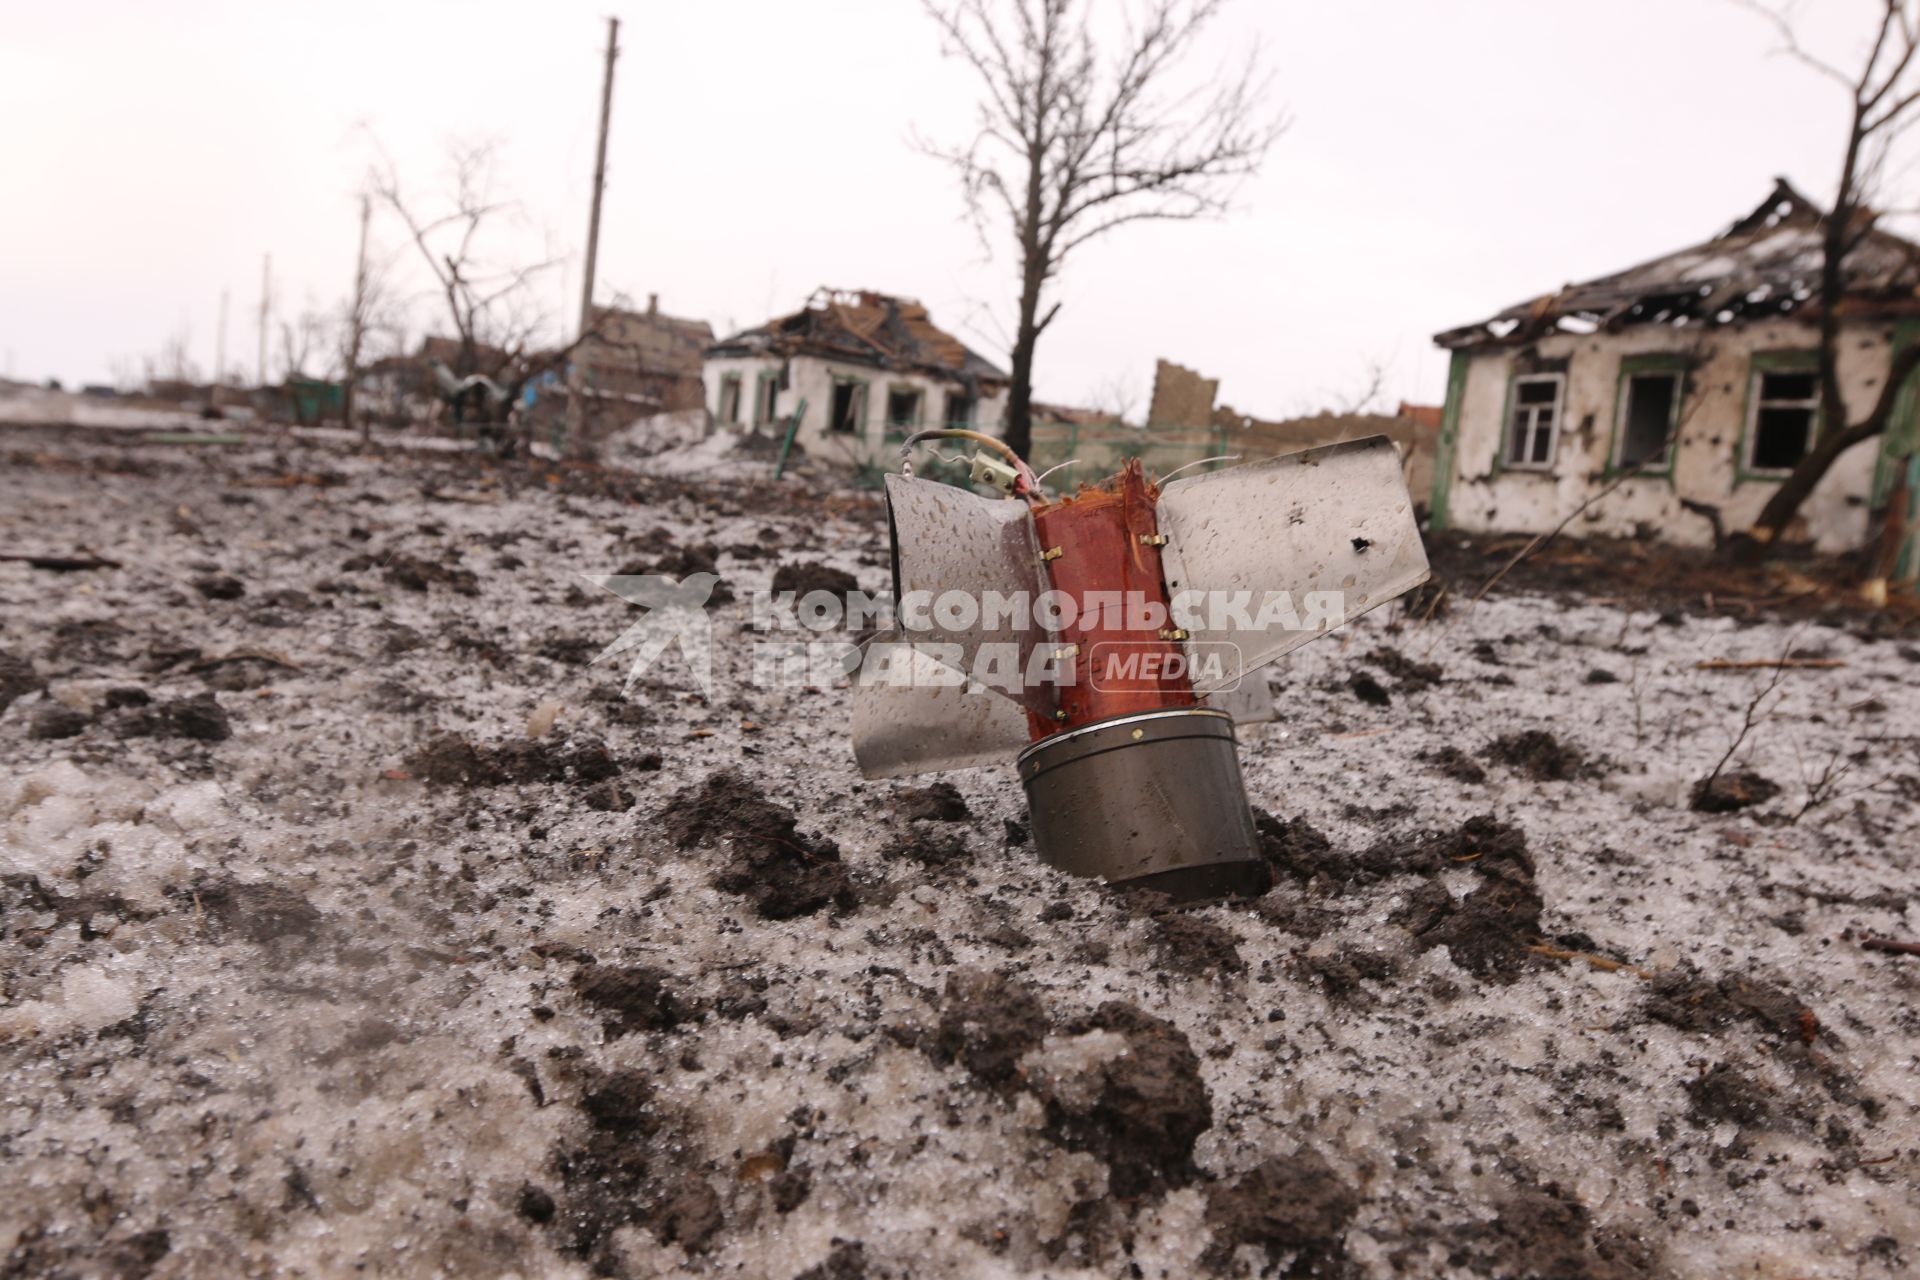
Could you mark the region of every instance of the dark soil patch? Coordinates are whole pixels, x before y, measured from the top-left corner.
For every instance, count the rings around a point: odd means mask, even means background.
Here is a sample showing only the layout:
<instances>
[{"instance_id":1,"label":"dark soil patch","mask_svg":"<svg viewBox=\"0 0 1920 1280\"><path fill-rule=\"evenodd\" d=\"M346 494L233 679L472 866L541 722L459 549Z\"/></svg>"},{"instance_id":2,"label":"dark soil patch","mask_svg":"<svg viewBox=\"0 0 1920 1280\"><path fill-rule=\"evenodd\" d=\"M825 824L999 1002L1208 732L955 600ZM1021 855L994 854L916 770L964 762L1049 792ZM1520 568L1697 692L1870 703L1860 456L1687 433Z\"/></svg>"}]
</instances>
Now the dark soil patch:
<instances>
[{"instance_id":1,"label":"dark soil patch","mask_svg":"<svg viewBox=\"0 0 1920 1280\"><path fill-rule=\"evenodd\" d=\"M931 828L917 828L892 840L882 851L882 857L890 861L904 860L917 862L932 867L942 867L962 865L971 859L966 832L935 827Z\"/></svg>"},{"instance_id":2,"label":"dark soil patch","mask_svg":"<svg viewBox=\"0 0 1920 1280\"><path fill-rule=\"evenodd\" d=\"M237 578L227 575L204 575L195 579L192 584L195 590L204 598L216 600L234 600L242 598L245 593L244 584Z\"/></svg>"},{"instance_id":3,"label":"dark soil patch","mask_svg":"<svg viewBox=\"0 0 1920 1280\"><path fill-rule=\"evenodd\" d=\"M771 586L775 594L792 592L798 600L813 592L822 592L844 600L846 596L860 590L858 581L852 574L817 562L783 563L774 573Z\"/></svg>"},{"instance_id":4,"label":"dark soil patch","mask_svg":"<svg viewBox=\"0 0 1920 1280\"><path fill-rule=\"evenodd\" d=\"M301 892L284 886L268 883L245 883L229 878L204 878L192 885L191 898L219 926L251 942L263 944L289 938L311 938L317 933L324 916Z\"/></svg>"},{"instance_id":5,"label":"dark soil patch","mask_svg":"<svg viewBox=\"0 0 1920 1280\"><path fill-rule=\"evenodd\" d=\"M999 1091L1010 1091L1019 1081L1018 1063L1022 1056L1040 1046L1048 1030L1048 1017L1037 996L1027 986L1005 975L982 969L961 969L948 976L937 1027L926 1046L935 1061L945 1064L958 1063L977 1079Z\"/></svg>"},{"instance_id":6,"label":"dark soil patch","mask_svg":"<svg viewBox=\"0 0 1920 1280\"><path fill-rule=\"evenodd\" d=\"M851 911L859 900L841 859L837 844L823 837L801 835L793 812L766 799L759 786L734 770L719 770L710 775L699 787L685 790L672 800L661 817L669 838L682 850L709 843L725 844L733 856L712 883L719 889L745 897L762 918L785 919L810 914L830 906Z\"/></svg>"},{"instance_id":7,"label":"dark soil patch","mask_svg":"<svg viewBox=\"0 0 1920 1280\"><path fill-rule=\"evenodd\" d=\"M1778 795L1782 789L1778 784L1752 770L1735 770L1720 773L1709 779L1703 779L1696 783L1691 794L1690 807L1696 812L1715 813L1732 812L1765 803Z\"/></svg>"},{"instance_id":8,"label":"dark soil patch","mask_svg":"<svg viewBox=\"0 0 1920 1280\"><path fill-rule=\"evenodd\" d=\"M1392 700L1388 690L1366 671L1356 671L1349 678L1348 687L1362 702L1378 707L1389 707Z\"/></svg>"},{"instance_id":9,"label":"dark soil patch","mask_svg":"<svg viewBox=\"0 0 1920 1280\"><path fill-rule=\"evenodd\" d=\"M1317 1152L1304 1148L1292 1156L1271 1158L1229 1183L1216 1184L1208 1191L1206 1219L1213 1236L1206 1259L1214 1269L1224 1266L1235 1249L1249 1244L1264 1249L1270 1263L1290 1254L1292 1259L1283 1276L1325 1276L1343 1271L1346 1258L1343 1235L1361 1203L1359 1195L1333 1171Z\"/></svg>"},{"instance_id":10,"label":"dark soil patch","mask_svg":"<svg viewBox=\"0 0 1920 1280\"><path fill-rule=\"evenodd\" d=\"M1773 1092L1726 1062L1719 1062L1683 1086L1689 1098L1689 1116L1698 1126L1709 1127L1729 1121L1743 1127L1765 1125L1772 1112Z\"/></svg>"},{"instance_id":11,"label":"dark soil patch","mask_svg":"<svg viewBox=\"0 0 1920 1280\"><path fill-rule=\"evenodd\" d=\"M1419 758L1432 766L1442 775L1464 784L1479 785L1487 782L1487 774L1483 767L1463 750L1456 746L1449 745L1421 754Z\"/></svg>"},{"instance_id":12,"label":"dark soil patch","mask_svg":"<svg viewBox=\"0 0 1920 1280\"><path fill-rule=\"evenodd\" d=\"M896 791L893 798L895 812L904 819L940 822L963 822L969 820L972 815L962 795L952 783L940 781L923 788L903 788Z\"/></svg>"},{"instance_id":13,"label":"dark soil patch","mask_svg":"<svg viewBox=\"0 0 1920 1280\"><path fill-rule=\"evenodd\" d=\"M1304 883L1320 878L1334 882L1344 878L1345 860L1336 855L1328 838L1301 816L1285 820L1256 810L1256 830L1262 852L1277 873Z\"/></svg>"},{"instance_id":14,"label":"dark soil patch","mask_svg":"<svg viewBox=\"0 0 1920 1280\"><path fill-rule=\"evenodd\" d=\"M637 1031L668 1029L690 1019L694 1013L664 984L668 976L663 970L646 966L626 967L598 964L585 966L575 973L571 985L579 998L606 1014L601 1026L609 1040Z\"/></svg>"},{"instance_id":15,"label":"dark soil patch","mask_svg":"<svg viewBox=\"0 0 1920 1280\"><path fill-rule=\"evenodd\" d=\"M1538 939L1544 903L1535 884L1535 872L1522 832L1485 815L1473 818L1457 830L1377 846L1365 856L1376 867L1382 862L1434 876L1449 868L1469 868L1480 877L1480 884L1456 900L1441 880L1435 877L1415 890L1393 920L1409 929L1421 950L1446 945L1453 962L1474 975L1505 983L1519 976L1527 947Z\"/></svg>"},{"instance_id":16,"label":"dark soil patch","mask_svg":"<svg viewBox=\"0 0 1920 1280\"><path fill-rule=\"evenodd\" d=\"M1073 1036L1096 1030L1118 1033L1128 1042L1126 1051L1092 1069L1096 1079L1074 1081L1071 1088L1047 1091L1048 1135L1067 1149L1092 1153L1109 1163L1109 1187L1116 1197L1139 1196L1161 1185L1182 1186L1198 1176L1192 1161L1193 1144L1212 1124L1211 1100L1200 1074L1199 1061L1183 1032L1170 1023L1123 1002L1105 1002L1093 1014L1068 1024L1062 1031Z\"/></svg>"},{"instance_id":17,"label":"dark soil patch","mask_svg":"<svg viewBox=\"0 0 1920 1280\"><path fill-rule=\"evenodd\" d=\"M613 779L607 779L588 788L581 796L582 802L590 809L602 812L623 812L631 809L635 801L634 795Z\"/></svg>"},{"instance_id":18,"label":"dark soil patch","mask_svg":"<svg viewBox=\"0 0 1920 1280\"><path fill-rule=\"evenodd\" d=\"M1757 979L1739 978L1708 979L1690 966L1657 974L1651 981L1643 1010L1648 1019L1692 1033L1716 1035L1740 1023L1750 1023L1774 1035L1779 1041L1809 1043L1820 1034L1818 1021L1813 1011L1791 992L1773 983Z\"/></svg>"},{"instance_id":19,"label":"dark soil patch","mask_svg":"<svg viewBox=\"0 0 1920 1280\"><path fill-rule=\"evenodd\" d=\"M1443 668L1437 663L1417 661L1409 658L1397 649L1383 648L1375 651L1364 660L1394 679L1400 691L1410 693L1429 689L1443 681Z\"/></svg>"},{"instance_id":20,"label":"dark soil patch","mask_svg":"<svg viewBox=\"0 0 1920 1280\"><path fill-rule=\"evenodd\" d=\"M28 738L35 740L62 740L78 736L84 732L89 723L88 717L81 712L55 702L37 709L28 725Z\"/></svg>"},{"instance_id":21,"label":"dark soil patch","mask_svg":"<svg viewBox=\"0 0 1920 1280\"><path fill-rule=\"evenodd\" d=\"M1552 1278L1556 1280L1640 1280L1660 1272L1646 1247L1624 1235L1593 1232L1590 1212L1551 1182L1543 1187L1522 1186L1500 1201L1491 1220L1462 1223L1448 1231L1449 1264L1476 1275Z\"/></svg>"},{"instance_id":22,"label":"dark soil patch","mask_svg":"<svg viewBox=\"0 0 1920 1280\"><path fill-rule=\"evenodd\" d=\"M863 1243L835 1238L825 1259L795 1276L794 1280L868 1280L870 1273Z\"/></svg>"},{"instance_id":23,"label":"dark soil patch","mask_svg":"<svg viewBox=\"0 0 1920 1280\"><path fill-rule=\"evenodd\" d=\"M231 718L212 693L203 693L193 697L133 708L117 723L117 730L124 737L183 738L208 742L224 741L232 736Z\"/></svg>"},{"instance_id":24,"label":"dark soil patch","mask_svg":"<svg viewBox=\"0 0 1920 1280\"><path fill-rule=\"evenodd\" d=\"M1594 776L1599 770L1576 746L1563 743L1548 731L1535 729L1499 736L1490 743L1484 754L1489 761L1512 769L1538 781L1567 781Z\"/></svg>"},{"instance_id":25,"label":"dark soil patch","mask_svg":"<svg viewBox=\"0 0 1920 1280\"><path fill-rule=\"evenodd\" d=\"M513 784L568 782L586 785L605 783L617 776L622 767L602 742L592 738L577 738L562 742L539 739L518 739L495 745L479 745L457 735L443 734L433 738L406 759L406 768L415 777L435 785L490 786Z\"/></svg>"},{"instance_id":26,"label":"dark soil patch","mask_svg":"<svg viewBox=\"0 0 1920 1280\"><path fill-rule=\"evenodd\" d=\"M1237 945L1238 939L1234 933L1218 924L1193 914L1168 910L1153 921L1153 938L1160 960L1172 970L1194 977L1211 977L1223 972L1240 972L1246 967Z\"/></svg>"},{"instance_id":27,"label":"dark soil patch","mask_svg":"<svg viewBox=\"0 0 1920 1280\"><path fill-rule=\"evenodd\" d=\"M1295 968L1322 990L1331 1002L1361 1011L1373 1009L1380 1001L1364 984L1368 981L1383 982L1394 976L1396 966L1388 956L1351 946L1318 956L1302 952L1294 958Z\"/></svg>"},{"instance_id":28,"label":"dark soil patch","mask_svg":"<svg viewBox=\"0 0 1920 1280\"><path fill-rule=\"evenodd\" d=\"M44 687L44 683L39 677L30 661L13 654L0 652L0 714L15 701Z\"/></svg>"}]
</instances>

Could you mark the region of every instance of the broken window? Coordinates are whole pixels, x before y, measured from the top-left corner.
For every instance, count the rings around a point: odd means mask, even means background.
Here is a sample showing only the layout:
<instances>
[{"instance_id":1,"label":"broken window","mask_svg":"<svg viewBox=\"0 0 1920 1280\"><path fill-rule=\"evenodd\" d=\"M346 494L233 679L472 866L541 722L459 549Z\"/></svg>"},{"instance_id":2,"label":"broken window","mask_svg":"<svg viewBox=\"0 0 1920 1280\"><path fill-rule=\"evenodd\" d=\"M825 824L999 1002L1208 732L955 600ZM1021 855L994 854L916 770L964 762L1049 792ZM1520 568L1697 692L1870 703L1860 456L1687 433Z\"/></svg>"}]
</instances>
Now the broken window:
<instances>
[{"instance_id":1,"label":"broken window","mask_svg":"<svg viewBox=\"0 0 1920 1280\"><path fill-rule=\"evenodd\" d=\"M756 400L754 410L754 422L756 426L769 424L775 422L777 418L778 375L774 373L761 373L756 385Z\"/></svg>"},{"instance_id":2,"label":"broken window","mask_svg":"<svg viewBox=\"0 0 1920 1280\"><path fill-rule=\"evenodd\" d=\"M829 420L829 430L836 433L856 434L861 431L865 420L865 400L866 384L851 380L837 380L834 385L831 412Z\"/></svg>"},{"instance_id":3,"label":"broken window","mask_svg":"<svg viewBox=\"0 0 1920 1280\"><path fill-rule=\"evenodd\" d=\"M736 424L739 420L741 393L741 378L739 374L726 374L721 379L716 417L722 424Z\"/></svg>"},{"instance_id":4,"label":"broken window","mask_svg":"<svg viewBox=\"0 0 1920 1280\"><path fill-rule=\"evenodd\" d=\"M975 398L960 392L952 392L947 396L946 413L946 425L951 428L970 428L974 425L975 409Z\"/></svg>"},{"instance_id":5,"label":"broken window","mask_svg":"<svg viewBox=\"0 0 1920 1280\"><path fill-rule=\"evenodd\" d=\"M1560 374L1524 376L1515 382L1504 464L1510 468L1545 469L1552 465L1564 378Z\"/></svg>"},{"instance_id":6,"label":"broken window","mask_svg":"<svg viewBox=\"0 0 1920 1280\"><path fill-rule=\"evenodd\" d=\"M889 427L898 429L916 427L919 423L922 394L919 389L910 387L891 387L888 392L887 405L887 423Z\"/></svg>"},{"instance_id":7,"label":"broken window","mask_svg":"<svg viewBox=\"0 0 1920 1280\"><path fill-rule=\"evenodd\" d=\"M1616 427L1618 442L1614 464L1619 469L1641 468L1658 471L1666 467L1671 457L1672 438L1677 426L1682 390L1682 373L1676 370L1632 373L1625 377Z\"/></svg>"},{"instance_id":8,"label":"broken window","mask_svg":"<svg viewBox=\"0 0 1920 1280\"><path fill-rule=\"evenodd\" d=\"M1787 473L1807 454L1814 438L1819 398L1817 373L1811 370L1756 370L1752 417L1749 423L1747 470L1760 473Z\"/></svg>"}]
</instances>

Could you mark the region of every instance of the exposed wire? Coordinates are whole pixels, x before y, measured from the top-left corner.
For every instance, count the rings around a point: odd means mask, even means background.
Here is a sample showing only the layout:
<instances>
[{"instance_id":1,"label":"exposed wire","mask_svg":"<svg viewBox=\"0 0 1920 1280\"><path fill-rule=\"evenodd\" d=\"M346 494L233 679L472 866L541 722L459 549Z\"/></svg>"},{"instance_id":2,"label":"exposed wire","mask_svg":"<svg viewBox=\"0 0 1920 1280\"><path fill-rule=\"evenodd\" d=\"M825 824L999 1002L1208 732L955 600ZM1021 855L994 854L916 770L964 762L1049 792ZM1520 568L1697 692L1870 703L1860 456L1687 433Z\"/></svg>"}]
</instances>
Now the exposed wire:
<instances>
[{"instance_id":1,"label":"exposed wire","mask_svg":"<svg viewBox=\"0 0 1920 1280\"><path fill-rule=\"evenodd\" d=\"M1222 455L1197 460L1183 465L1160 477L1158 483L1163 486L1171 479L1183 471L1212 462L1237 461L1244 455Z\"/></svg>"},{"instance_id":2,"label":"exposed wire","mask_svg":"<svg viewBox=\"0 0 1920 1280\"><path fill-rule=\"evenodd\" d=\"M908 436L901 446L903 457L907 456L915 445L930 439L964 439L973 441L998 453L1009 463L1024 482L1027 489L1037 488L1037 480L1028 464L1002 440L984 433L962 428L942 428L921 431Z\"/></svg>"},{"instance_id":3,"label":"exposed wire","mask_svg":"<svg viewBox=\"0 0 1920 1280\"><path fill-rule=\"evenodd\" d=\"M1081 459L1071 459L1060 463L1039 474L1035 479L1035 486L1038 487L1047 477L1060 470L1078 464Z\"/></svg>"}]
</instances>

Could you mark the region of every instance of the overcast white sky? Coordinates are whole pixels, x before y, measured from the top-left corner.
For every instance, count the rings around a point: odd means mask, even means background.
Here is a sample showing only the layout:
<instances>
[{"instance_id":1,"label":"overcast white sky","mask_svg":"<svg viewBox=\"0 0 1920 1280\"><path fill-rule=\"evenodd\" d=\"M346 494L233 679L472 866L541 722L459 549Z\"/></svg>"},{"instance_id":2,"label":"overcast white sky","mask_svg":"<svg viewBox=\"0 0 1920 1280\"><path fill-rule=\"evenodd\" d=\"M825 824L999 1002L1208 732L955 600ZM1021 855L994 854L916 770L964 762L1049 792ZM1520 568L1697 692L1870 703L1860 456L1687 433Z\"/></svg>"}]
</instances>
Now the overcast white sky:
<instances>
[{"instance_id":1,"label":"overcast white sky","mask_svg":"<svg viewBox=\"0 0 1920 1280\"><path fill-rule=\"evenodd\" d=\"M817 284L919 296L943 325L1003 363L1016 265L1001 238L988 256L964 219L951 174L913 149L912 134L961 138L971 118L974 86L911 0L477 3L12 3L0 9L0 373L101 381L185 331L201 368L213 366L221 291L231 293L227 362L252 372L262 255L271 252L279 308L335 306L351 286L358 192L377 137L423 197L442 179L448 138L494 138L502 187L522 203L517 253L570 255L545 286L556 320L576 314L606 13L623 18L598 295L659 293L664 311L708 319L722 333L798 307ZM1534 294L1704 238L1758 202L1779 173L1825 201L1836 169L1845 111L1840 89L1781 55L1767 26L1728 0L1619 0L1600 6L1505 0L1340 4L1237 0L1212 35L1201 70L1260 40L1292 126L1223 221L1125 228L1071 261L1036 371L1040 398L1084 403L1128 386L1142 408L1157 355L1222 378L1222 398L1245 412L1277 417L1353 391L1372 360L1389 367L1388 397L1438 402L1446 366L1430 335ZM1871 0L1803 5L1808 39L1842 61L1864 45ZM376 219L376 244L411 272L396 225Z\"/></svg>"}]
</instances>

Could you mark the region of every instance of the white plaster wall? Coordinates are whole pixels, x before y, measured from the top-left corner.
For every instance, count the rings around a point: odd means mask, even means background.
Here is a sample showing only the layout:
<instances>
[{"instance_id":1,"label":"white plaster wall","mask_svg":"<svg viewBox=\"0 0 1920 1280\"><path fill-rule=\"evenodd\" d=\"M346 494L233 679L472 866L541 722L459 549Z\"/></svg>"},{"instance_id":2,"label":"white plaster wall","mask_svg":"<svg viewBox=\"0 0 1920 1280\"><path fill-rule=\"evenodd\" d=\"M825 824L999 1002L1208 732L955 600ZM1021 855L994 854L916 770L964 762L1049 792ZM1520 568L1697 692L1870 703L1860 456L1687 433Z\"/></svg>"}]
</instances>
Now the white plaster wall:
<instances>
[{"instance_id":1,"label":"white plaster wall","mask_svg":"<svg viewBox=\"0 0 1920 1280\"><path fill-rule=\"evenodd\" d=\"M1554 526L1607 481L1621 360L1634 355L1703 351L1706 360L1692 372L1671 481L1665 475L1632 478L1576 518L1567 531L1577 536L1650 536L1687 545L1710 545L1711 522L1681 507L1682 497L1718 507L1727 532L1748 530L1779 482L1736 477L1754 352L1813 350L1816 332L1806 324L1783 320L1710 331L1649 326L1613 335L1554 335L1531 348L1543 359L1569 359L1555 460L1550 471L1494 470L1504 434L1508 389L1515 353L1507 349L1474 355L1468 366L1461 404L1449 514L1450 526L1471 531L1541 532ZM1809 537L1825 552L1852 549L1863 541L1877 442L1867 442L1843 453L1802 509L1802 527L1789 532L1794 539ZM1839 372L1850 418L1869 410L1886 374L1891 336L1889 325L1851 327L1842 337Z\"/></svg>"},{"instance_id":2,"label":"white plaster wall","mask_svg":"<svg viewBox=\"0 0 1920 1280\"><path fill-rule=\"evenodd\" d=\"M959 394L959 385L918 373L905 373L802 356L791 361L788 386L776 394L776 414L789 415L804 398L807 407L795 441L813 455L850 462L875 459L885 450L886 402L889 387L913 386L922 393L920 424L923 428L944 425L949 394ZM718 416L722 380L729 374L738 374L741 380L739 426L751 425L757 376L764 371L778 373L782 361L764 357L717 357L706 360L703 372L707 407ZM843 377L865 381L868 387L863 428L853 436L828 431L834 380ZM1002 433L1007 397L1004 389L980 397L975 412L975 429L998 436Z\"/></svg>"}]
</instances>

